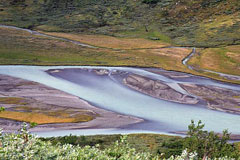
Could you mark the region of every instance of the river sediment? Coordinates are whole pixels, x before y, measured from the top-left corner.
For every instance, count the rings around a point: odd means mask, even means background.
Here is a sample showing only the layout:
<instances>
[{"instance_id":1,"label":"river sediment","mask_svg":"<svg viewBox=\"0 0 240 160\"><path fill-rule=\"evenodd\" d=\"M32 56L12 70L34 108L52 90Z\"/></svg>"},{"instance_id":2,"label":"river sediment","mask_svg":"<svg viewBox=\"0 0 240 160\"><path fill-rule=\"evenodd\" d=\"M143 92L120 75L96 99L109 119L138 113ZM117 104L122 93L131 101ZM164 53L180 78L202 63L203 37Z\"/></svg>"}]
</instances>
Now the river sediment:
<instances>
[{"instance_id":1,"label":"river sediment","mask_svg":"<svg viewBox=\"0 0 240 160\"><path fill-rule=\"evenodd\" d=\"M123 79L123 83L127 86L140 92L151 96L157 98L165 100L179 103L192 104L196 104L201 101L207 103L206 107L210 109L229 113L240 114L240 91L233 90L214 86L209 85L184 83L177 84L189 94L189 95L181 93L175 90L170 87L165 83L161 81L138 75L134 74L130 74L125 78ZM172 78L188 78L191 77L182 73L177 73L171 72L170 74L158 72L155 71L155 73L162 74L166 75Z\"/></svg>"},{"instance_id":2,"label":"river sediment","mask_svg":"<svg viewBox=\"0 0 240 160\"><path fill-rule=\"evenodd\" d=\"M170 87L166 84L158 80L149 79L149 78L141 76L135 74L131 74L123 80L124 84L131 88L153 97L165 100L179 103L190 104L196 104L200 101L197 98L178 92Z\"/></svg>"},{"instance_id":3,"label":"river sediment","mask_svg":"<svg viewBox=\"0 0 240 160\"><path fill-rule=\"evenodd\" d=\"M69 119L74 117L80 120L78 123L48 123L39 125L30 131L39 131L62 130L72 129L103 128L116 128L127 125L142 122L143 120L135 117L119 114L109 111L98 108L92 105L76 96L67 93L38 83L8 76L4 75L0 75L0 105L6 109L4 112L7 112L11 114L22 113L27 113L28 116L36 116L41 115L47 118L64 119L67 115ZM25 117L16 117L12 119L0 118L0 127L6 132L11 132L15 131L19 129L22 123L21 121L13 120ZM32 122L34 122L34 117L32 117ZM88 119L80 119L82 117Z\"/></svg>"},{"instance_id":4,"label":"river sediment","mask_svg":"<svg viewBox=\"0 0 240 160\"><path fill-rule=\"evenodd\" d=\"M236 114L240 114L240 92L232 90L207 85L187 84L181 84L181 88L182 87L188 92L197 96L203 100L207 102L207 107L210 109L227 112Z\"/></svg>"}]
</instances>

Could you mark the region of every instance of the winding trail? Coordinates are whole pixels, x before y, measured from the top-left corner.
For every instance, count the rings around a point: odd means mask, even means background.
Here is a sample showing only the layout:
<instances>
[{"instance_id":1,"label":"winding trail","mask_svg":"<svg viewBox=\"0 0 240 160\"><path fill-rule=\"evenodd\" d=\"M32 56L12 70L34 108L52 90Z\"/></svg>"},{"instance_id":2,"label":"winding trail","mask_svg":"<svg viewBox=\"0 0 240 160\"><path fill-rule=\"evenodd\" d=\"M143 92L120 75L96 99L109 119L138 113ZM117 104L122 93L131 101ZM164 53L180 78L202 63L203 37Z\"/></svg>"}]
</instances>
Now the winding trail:
<instances>
[{"instance_id":1,"label":"winding trail","mask_svg":"<svg viewBox=\"0 0 240 160\"><path fill-rule=\"evenodd\" d=\"M52 36L42 33L28 29L25 29L13 26L4 25L0 25L1 29L2 28L14 29L28 32L34 35L35 35L51 38L61 40L72 43L78 45L85 47L92 48L99 48L88 44L81 43L81 42L68 39L54 36Z\"/></svg>"},{"instance_id":2,"label":"winding trail","mask_svg":"<svg viewBox=\"0 0 240 160\"><path fill-rule=\"evenodd\" d=\"M197 53L196 50L196 48L193 48L191 53L185 58L182 60L182 65L183 63L186 67L187 66L188 69L193 70L198 72L200 71L212 73L217 74L220 76L229 80L235 80L240 81L240 76L227 74L223 73L210 70L204 69L196 69L196 68L192 66L187 64L190 59Z\"/></svg>"}]
</instances>

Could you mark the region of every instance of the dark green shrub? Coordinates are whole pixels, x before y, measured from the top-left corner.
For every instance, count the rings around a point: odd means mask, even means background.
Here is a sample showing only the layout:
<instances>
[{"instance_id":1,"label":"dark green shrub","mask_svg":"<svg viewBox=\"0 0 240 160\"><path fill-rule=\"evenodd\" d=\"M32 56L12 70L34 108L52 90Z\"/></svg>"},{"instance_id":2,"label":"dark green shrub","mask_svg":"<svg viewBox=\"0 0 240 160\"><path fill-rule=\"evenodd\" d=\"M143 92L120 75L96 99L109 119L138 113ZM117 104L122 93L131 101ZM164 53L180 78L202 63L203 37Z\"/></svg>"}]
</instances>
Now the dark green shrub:
<instances>
[{"instance_id":1,"label":"dark green shrub","mask_svg":"<svg viewBox=\"0 0 240 160\"><path fill-rule=\"evenodd\" d=\"M162 0L143 0L142 3L149 4L156 4Z\"/></svg>"},{"instance_id":2,"label":"dark green shrub","mask_svg":"<svg viewBox=\"0 0 240 160\"><path fill-rule=\"evenodd\" d=\"M213 131L209 132L205 130L203 130L204 126L200 120L196 125L193 120L190 125L188 127L188 131L187 136L184 141L184 148L186 148L191 152L197 152L199 157L205 157L214 158L225 157L225 156L237 159L240 155L240 154L236 147L232 144L228 143L229 139L230 139L230 135L227 130L224 130L221 136L217 134L216 135Z\"/></svg>"}]
</instances>

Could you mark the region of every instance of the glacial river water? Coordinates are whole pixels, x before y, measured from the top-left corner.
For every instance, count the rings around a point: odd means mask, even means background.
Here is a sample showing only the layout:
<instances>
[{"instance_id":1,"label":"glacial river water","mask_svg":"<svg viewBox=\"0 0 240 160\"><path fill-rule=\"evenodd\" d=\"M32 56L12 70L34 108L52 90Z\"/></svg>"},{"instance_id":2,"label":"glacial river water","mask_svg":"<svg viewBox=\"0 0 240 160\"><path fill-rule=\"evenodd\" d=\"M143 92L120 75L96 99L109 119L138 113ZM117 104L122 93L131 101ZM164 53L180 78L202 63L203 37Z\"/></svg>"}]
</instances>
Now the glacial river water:
<instances>
[{"instance_id":1,"label":"glacial river water","mask_svg":"<svg viewBox=\"0 0 240 160\"><path fill-rule=\"evenodd\" d=\"M151 97L128 88L122 84L120 80L114 74L110 74L103 76L98 76L91 72L80 70L81 69L107 69L113 72L117 70L129 73L134 73L166 82L171 87L180 92L186 92L177 85L181 83L200 84L211 85L236 90L240 90L238 85L223 83L206 78L189 75L189 77L183 78L173 79L138 68L118 67L105 67L71 66L54 66L50 67L40 66L0 66L0 74L8 75L41 83L77 96L85 100L98 107L102 108L123 114L134 116L144 119L146 122L115 129L97 129L75 130L43 132L35 133L41 136L54 136L74 134L81 135L103 134L132 133L137 133L141 132L148 133L162 133L169 134L181 131L186 131L191 120L202 120L205 124L207 130L212 130L216 132L220 132L225 129L227 129L234 134L240 134L240 116L236 115L207 109L206 107L199 104L195 105L191 105L175 103L162 100ZM50 75L47 71L50 69L64 69L59 72L52 72Z\"/></svg>"}]
</instances>

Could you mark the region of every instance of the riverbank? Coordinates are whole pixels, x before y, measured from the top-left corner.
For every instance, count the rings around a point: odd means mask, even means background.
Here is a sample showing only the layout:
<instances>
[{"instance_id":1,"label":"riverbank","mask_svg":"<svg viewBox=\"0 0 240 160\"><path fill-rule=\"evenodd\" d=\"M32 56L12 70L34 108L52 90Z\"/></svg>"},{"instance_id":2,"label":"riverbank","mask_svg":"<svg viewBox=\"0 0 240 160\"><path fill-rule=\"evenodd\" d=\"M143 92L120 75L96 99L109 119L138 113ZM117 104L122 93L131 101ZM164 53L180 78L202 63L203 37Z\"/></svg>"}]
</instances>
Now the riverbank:
<instances>
[{"instance_id":1,"label":"riverbank","mask_svg":"<svg viewBox=\"0 0 240 160\"><path fill-rule=\"evenodd\" d=\"M35 82L25 80L4 75L0 75L0 105L6 109L0 113L0 128L3 128L3 131L7 132L11 132L15 131L19 129L23 121L39 123L40 124L30 131L42 131L65 130L69 129L112 128L116 128L127 125L142 122L143 120L135 117L118 114L113 112L101 109L94 106L76 96L67 93Z\"/></svg>"}]
</instances>

